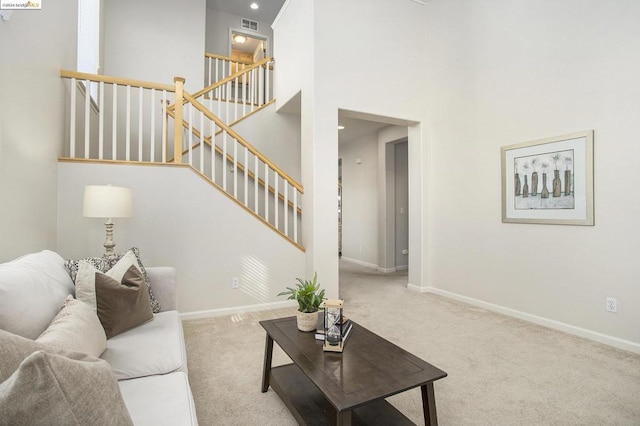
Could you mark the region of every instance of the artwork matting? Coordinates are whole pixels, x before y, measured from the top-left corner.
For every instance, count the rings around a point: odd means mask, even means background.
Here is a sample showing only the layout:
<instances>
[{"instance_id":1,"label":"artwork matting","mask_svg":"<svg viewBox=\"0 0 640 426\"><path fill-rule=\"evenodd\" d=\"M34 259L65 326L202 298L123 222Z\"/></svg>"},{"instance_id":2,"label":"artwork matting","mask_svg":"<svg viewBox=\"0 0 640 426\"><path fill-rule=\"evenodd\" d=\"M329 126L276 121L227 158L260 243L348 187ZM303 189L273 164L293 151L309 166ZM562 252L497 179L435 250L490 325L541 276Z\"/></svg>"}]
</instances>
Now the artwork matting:
<instances>
[{"instance_id":1,"label":"artwork matting","mask_svg":"<svg viewBox=\"0 0 640 426\"><path fill-rule=\"evenodd\" d=\"M594 226L593 177L593 130L501 147L502 169L502 222L508 223L557 224Z\"/></svg>"}]
</instances>

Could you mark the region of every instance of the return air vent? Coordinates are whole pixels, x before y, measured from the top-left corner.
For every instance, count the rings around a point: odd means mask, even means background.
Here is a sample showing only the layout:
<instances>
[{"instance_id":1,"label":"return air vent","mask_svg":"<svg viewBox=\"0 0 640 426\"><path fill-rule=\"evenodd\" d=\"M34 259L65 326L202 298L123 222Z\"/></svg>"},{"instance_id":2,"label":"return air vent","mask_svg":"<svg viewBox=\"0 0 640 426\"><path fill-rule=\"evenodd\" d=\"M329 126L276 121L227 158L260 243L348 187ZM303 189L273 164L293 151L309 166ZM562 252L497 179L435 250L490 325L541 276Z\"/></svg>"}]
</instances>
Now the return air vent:
<instances>
[{"instance_id":1,"label":"return air vent","mask_svg":"<svg viewBox=\"0 0 640 426\"><path fill-rule=\"evenodd\" d=\"M243 29L247 29L255 31L258 31L258 23L257 21L253 21L245 18L241 18L241 26Z\"/></svg>"}]
</instances>

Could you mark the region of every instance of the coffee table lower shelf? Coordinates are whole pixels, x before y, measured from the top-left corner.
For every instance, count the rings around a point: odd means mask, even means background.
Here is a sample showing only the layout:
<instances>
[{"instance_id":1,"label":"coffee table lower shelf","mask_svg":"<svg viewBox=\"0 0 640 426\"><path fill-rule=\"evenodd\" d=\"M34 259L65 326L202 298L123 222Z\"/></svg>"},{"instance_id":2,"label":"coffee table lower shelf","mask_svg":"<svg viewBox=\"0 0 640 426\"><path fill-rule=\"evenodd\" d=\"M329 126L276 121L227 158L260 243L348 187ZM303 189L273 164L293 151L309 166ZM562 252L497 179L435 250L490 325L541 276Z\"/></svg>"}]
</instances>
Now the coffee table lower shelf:
<instances>
[{"instance_id":1,"label":"coffee table lower shelf","mask_svg":"<svg viewBox=\"0 0 640 426\"><path fill-rule=\"evenodd\" d=\"M336 410L323 395L295 364L289 364L271 368L270 373L269 384L301 425L317 426L336 425ZM352 413L351 424L356 425L416 425L388 402L384 400L379 400L354 409Z\"/></svg>"}]
</instances>

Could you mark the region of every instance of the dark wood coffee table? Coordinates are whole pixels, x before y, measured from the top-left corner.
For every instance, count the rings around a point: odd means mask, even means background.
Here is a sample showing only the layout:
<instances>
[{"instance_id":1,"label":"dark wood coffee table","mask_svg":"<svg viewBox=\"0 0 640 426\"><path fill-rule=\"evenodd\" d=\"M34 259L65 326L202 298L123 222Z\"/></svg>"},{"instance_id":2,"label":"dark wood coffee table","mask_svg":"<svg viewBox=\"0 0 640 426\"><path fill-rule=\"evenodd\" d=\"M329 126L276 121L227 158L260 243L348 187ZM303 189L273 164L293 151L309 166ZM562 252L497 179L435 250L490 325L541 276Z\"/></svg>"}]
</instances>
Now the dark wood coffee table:
<instances>
[{"instance_id":1,"label":"dark wood coffee table","mask_svg":"<svg viewBox=\"0 0 640 426\"><path fill-rule=\"evenodd\" d=\"M353 328L342 353L322 351L322 342L316 340L313 333L298 332L295 317L260 321L267 334L265 348L262 387L262 392L267 392L269 385L273 388L301 425L349 425L365 424L388 425L413 425L413 423L384 399L390 396L417 387L421 387L425 425L437 425L435 398L433 382L448 374L393 344L354 322ZM272 368L272 357L274 340L291 359L293 363Z\"/></svg>"}]
</instances>

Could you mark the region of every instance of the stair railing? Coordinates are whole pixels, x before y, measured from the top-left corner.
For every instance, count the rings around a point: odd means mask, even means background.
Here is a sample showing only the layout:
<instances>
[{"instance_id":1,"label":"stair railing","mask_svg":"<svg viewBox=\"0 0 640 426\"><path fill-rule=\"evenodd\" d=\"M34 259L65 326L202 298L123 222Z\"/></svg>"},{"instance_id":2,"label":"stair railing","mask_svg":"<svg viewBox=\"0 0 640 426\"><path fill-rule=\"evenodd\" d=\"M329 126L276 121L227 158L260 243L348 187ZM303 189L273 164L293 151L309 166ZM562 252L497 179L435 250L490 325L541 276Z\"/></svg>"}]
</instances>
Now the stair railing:
<instances>
[{"instance_id":1,"label":"stair railing","mask_svg":"<svg viewBox=\"0 0 640 426\"><path fill-rule=\"evenodd\" d=\"M252 146L194 97L183 90L184 78L176 77L173 85L169 85L62 70L59 75L68 83L69 103L65 108L68 118L67 136L69 142L61 159L76 159L144 163L186 163L200 175L252 214L302 250L300 228L303 187ZM175 103L169 110L168 103Z\"/></svg>"},{"instance_id":2,"label":"stair railing","mask_svg":"<svg viewBox=\"0 0 640 426\"><path fill-rule=\"evenodd\" d=\"M184 91L183 127L185 132L183 138L186 148L183 153L183 160L239 204L298 247L302 248L300 233L302 186L256 149L192 95Z\"/></svg>"},{"instance_id":3,"label":"stair railing","mask_svg":"<svg viewBox=\"0 0 640 426\"><path fill-rule=\"evenodd\" d=\"M163 84L63 70L59 74L69 82L68 88L70 101L66 110L68 114L68 126L66 133L69 141L64 153L70 158L101 160L151 162L168 162L168 157L180 162L182 156L173 154L182 152L182 129L175 130L166 113L167 105L181 99L184 79L177 77L172 85ZM182 121L181 109L173 112L177 120ZM174 134L174 144L170 146L168 138L169 134Z\"/></svg>"},{"instance_id":4,"label":"stair railing","mask_svg":"<svg viewBox=\"0 0 640 426\"><path fill-rule=\"evenodd\" d=\"M205 86L209 86L216 82L233 74L239 70L252 64L252 62L241 60L236 60L230 57L211 53L205 53L205 73L206 77L205 82Z\"/></svg>"},{"instance_id":5,"label":"stair railing","mask_svg":"<svg viewBox=\"0 0 640 426\"><path fill-rule=\"evenodd\" d=\"M237 71L218 79L207 87L193 94L196 99L225 122L232 125L249 115L264 107L273 101L273 65L274 61L271 56L253 64L237 63Z\"/></svg>"}]
</instances>

